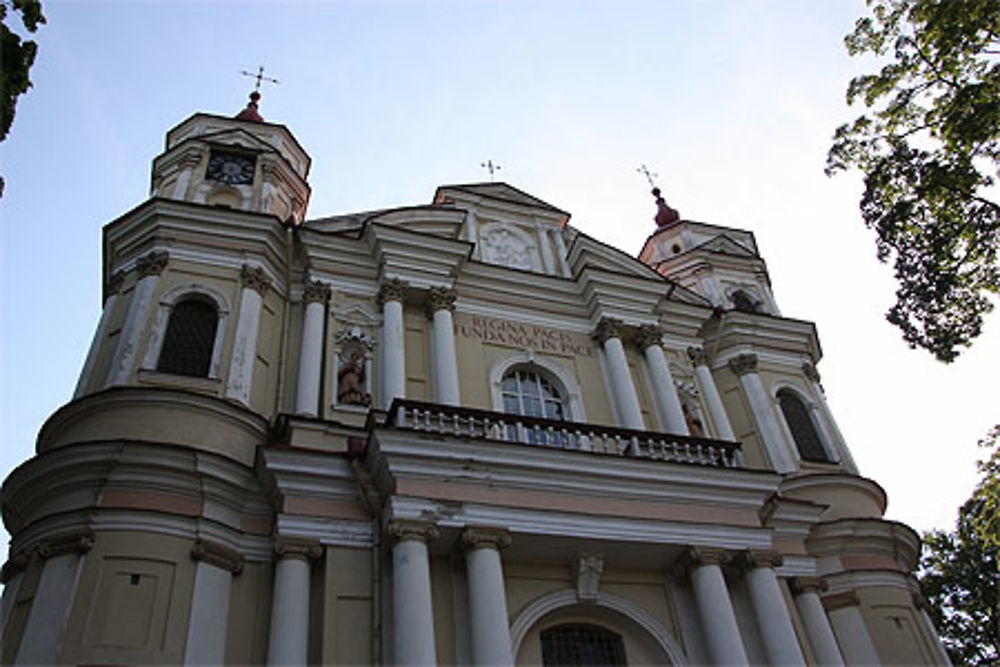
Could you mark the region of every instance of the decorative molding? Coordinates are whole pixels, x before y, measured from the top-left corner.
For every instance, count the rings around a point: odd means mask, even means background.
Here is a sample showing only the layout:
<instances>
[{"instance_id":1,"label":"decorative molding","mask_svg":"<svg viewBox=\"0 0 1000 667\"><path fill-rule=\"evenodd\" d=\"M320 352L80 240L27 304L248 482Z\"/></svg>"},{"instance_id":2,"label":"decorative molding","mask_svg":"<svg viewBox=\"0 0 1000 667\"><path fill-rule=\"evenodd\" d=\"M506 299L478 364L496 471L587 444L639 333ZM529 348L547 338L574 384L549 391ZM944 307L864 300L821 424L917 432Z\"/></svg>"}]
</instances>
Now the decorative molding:
<instances>
[{"instance_id":1,"label":"decorative molding","mask_svg":"<svg viewBox=\"0 0 1000 667\"><path fill-rule=\"evenodd\" d=\"M663 332L660 327L653 325L643 325L638 329L637 336L637 342L639 349L644 351L647 348L653 346L660 346L662 343Z\"/></svg>"},{"instance_id":2,"label":"decorative molding","mask_svg":"<svg viewBox=\"0 0 1000 667\"><path fill-rule=\"evenodd\" d=\"M432 287L428 290L427 297L427 315L432 318L434 313L439 310L447 310L453 312L455 308L456 293L454 289L442 287Z\"/></svg>"},{"instance_id":3,"label":"decorative molding","mask_svg":"<svg viewBox=\"0 0 1000 667\"><path fill-rule=\"evenodd\" d=\"M802 370L807 379L815 384L820 385L821 383L821 377L815 366L809 362L804 362L802 365Z\"/></svg>"},{"instance_id":4,"label":"decorative molding","mask_svg":"<svg viewBox=\"0 0 1000 667\"><path fill-rule=\"evenodd\" d=\"M725 566L731 559L733 553L726 549L711 547L689 547L682 554L673 567L674 575L680 578L688 576L693 569L707 565Z\"/></svg>"},{"instance_id":5,"label":"decorative molding","mask_svg":"<svg viewBox=\"0 0 1000 667\"><path fill-rule=\"evenodd\" d=\"M414 520L397 520L390 521L387 528L388 534L393 544L409 539L414 539L426 542L430 542L436 540L439 536L439 531L435 524L426 521Z\"/></svg>"},{"instance_id":6,"label":"decorative molding","mask_svg":"<svg viewBox=\"0 0 1000 667\"><path fill-rule=\"evenodd\" d=\"M820 593L828 590L828 584L822 577L814 576L796 576L789 580L790 587L793 595L797 595L809 593Z\"/></svg>"},{"instance_id":7,"label":"decorative molding","mask_svg":"<svg viewBox=\"0 0 1000 667\"><path fill-rule=\"evenodd\" d=\"M709 366L709 357L707 353L703 348L691 346L687 348L687 353L688 357L695 366Z\"/></svg>"},{"instance_id":8,"label":"decorative molding","mask_svg":"<svg viewBox=\"0 0 1000 667\"><path fill-rule=\"evenodd\" d=\"M361 327L357 325L353 325L342 329L335 334L335 340L337 344L342 346L354 341L368 350L373 350L375 343L374 338L364 333Z\"/></svg>"},{"instance_id":9,"label":"decorative molding","mask_svg":"<svg viewBox=\"0 0 1000 667\"><path fill-rule=\"evenodd\" d=\"M601 576L603 572L604 558L602 554L580 554L577 559L575 565L576 593L579 601L593 602L597 599L599 594L598 590Z\"/></svg>"},{"instance_id":10,"label":"decorative molding","mask_svg":"<svg viewBox=\"0 0 1000 667\"><path fill-rule=\"evenodd\" d=\"M390 301L395 301L404 302L407 288L407 284L398 278L393 279L382 283L377 294L377 301L380 306Z\"/></svg>"},{"instance_id":11,"label":"decorative molding","mask_svg":"<svg viewBox=\"0 0 1000 667\"><path fill-rule=\"evenodd\" d=\"M824 609L829 613L844 608L860 605L860 600L854 591L845 591L844 592L823 596L821 599Z\"/></svg>"},{"instance_id":12,"label":"decorative molding","mask_svg":"<svg viewBox=\"0 0 1000 667\"><path fill-rule=\"evenodd\" d=\"M31 560L31 553L27 550L22 550L9 558L0 569L0 583L6 584L15 576L27 568Z\"/></svg>"},{"instance_id":13,"label":"decorative molding","mask_svg":"<svg viewBox=\"0 0 1000 667\"><path fill-rule=\"evenodd\" d=\"M610 338L622 338L623 323L620 320L612 318L602 318L598 324L592 335L595 340L602 345Z\"/></svg>"},{"instance_id":14,"label":"decorative molding","mask_svg":"<svg viewBox=\"0 0 1000 667\"><path fill-rule=\"evenodd\" d=\"M106 298L119 293L124 283L124 271L118 270L113 272L106 286Z\"/></svg>"},{"instance_id":15,"label":"decorative molding","mask_svg":"<svg viewBox=\"0 0 1000 667\"><path fill-rule=\"evenodd\" d=\"M149 276L160 275L167 265L169 258L169 253L166 251L152 251L146 255L138 258L135 265L141 279Z\"/></svg>"},{"instance_id":16,"label":"decorative molding","mask_svg":"<svg viewBox=\"0 0 1000 667\"><path fill-rule=\"evenodd\" d=\"M266 276L262 267L254 267L244 264L241 268L240 276L243 284L246 288L252 289L256 291L263 297L271 285L271 280Z\"/></svg>"},{"instance_id":17,"label":"decorative molding","mask_svg":"<svg viewBox=\"0 0 1000 667\"><path fill-rule=\"evenodd\" d=\"M739 376L757 372L758 358L756 354L751 354L743 353L729 360L729 366L734 373Z\"/></svg>"},{"instance_id":18,"label":"decorative molding","mask_svg":"<svg viewBox=\"0 0 1000 667\"><path fill-rule=\"evenodd\" d=\"M191 558L196 561L201 561L237 575L242 572L244 563L242 555L235 550L213 541L198 538L190 551Z\"/></svg>"},{"instance_id":19,"label":"decorative molding","mask_svg":"<svg viewBox=\"0 0 1000 667\"><path fill-rule=\"evenodd\" d=\"M87 530L54 536L45 540L38 545L37 552L41 558L46 559L59 555L70 553L84 554L90 551L93 546L95 539L94 534L89 529Z\"/></svg>"},{"instance_id":20,"label":"decorative molding","mask_svg":"<svg viewBox=\"0 0 1000 667\"><path fill-rule=\"evenodd\" d=\"M331 288L326 284L318 280L313 280L305 284L303 295L303 302L306 304L317 302L325 304L330 298L331 294Z\"/></svg>"},{"instance_id":21,"label":"decorative molding","mask_svg":"<svg viewBox=\"0 0 1000 667\"><path fill-rule=\"evenodd\" d=\"M319 558L323 555L323 547L318 540L309 538L291 537L278 536L275 538L274 553L279 558L291 557L292 558L300 558L306 560L315 560Z\"/></svg>"},{"instance_id":22,"label":"decorative molding","mask_svg":"<svg viewBox=\"0 0 1000 667\"><path fill-rule=\"evenodd\" d=\"M748 549L738 553L733 556L729 563L730 567L739 572L761 568L776 568L781 566L784 561L782 555L772 550L752 549Z\"/></svg>"},{"instance_id":23,"label":"decorative molding","mask_svg":"<svg viewBox=\"0 0 1000 667\"><path fill-rule=\"evenodd\" d=\"M512 542L509 532L504 528L485 526L466 526L462 531L460 540L462 551L466 552L481 548L492 548L498 551L508 548Z\"/></svg>"}]
</instances>

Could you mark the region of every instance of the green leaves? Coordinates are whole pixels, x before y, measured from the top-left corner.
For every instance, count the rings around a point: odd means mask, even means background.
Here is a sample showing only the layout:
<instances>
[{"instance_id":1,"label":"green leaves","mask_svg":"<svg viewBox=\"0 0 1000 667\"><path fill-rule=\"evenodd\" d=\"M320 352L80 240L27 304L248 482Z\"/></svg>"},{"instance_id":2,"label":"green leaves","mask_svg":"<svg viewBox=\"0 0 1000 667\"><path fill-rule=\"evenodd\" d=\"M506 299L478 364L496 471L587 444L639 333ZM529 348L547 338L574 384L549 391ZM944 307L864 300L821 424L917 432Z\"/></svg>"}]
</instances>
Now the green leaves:
<instances>
[{"instance_id":1,"label":"green leaves","mask_svg":"<svg viewBox=\"0 0 1000 667\"><path fill-rule=\"evenodd\" d=\"M0 142L6 138L14 118L16 103L19 96L27 91L30 86L29 71L34 62L37 52L37 44L32 40L23 40L6 26L8 3L0 0L0 80ZM22 24L29 32L34 33L39 25L46 23L41 11L41 3L37 0L12 0L13 9L21 14ZM0 198L3 193L3 179L0 177Z\"/></svg>"},{"instance_id":2,"label":"green leaves","mask_svg":"<svg viewBox=\"0 0 1000 667\"><path fill-rule=\"evenodd\" d=\"M865 174L865 190L859 206L865 223L876 232L877 257L884 262L892 261L899 288L887 319L900 328L910 346L926 348L942 361L951 361L981 333L983 316L994 307L990 296L1000 291L997 250L1000 241L1000 206L989 197L995 178L1000 172L1000 4L997 0L876 0L872 4L872 16L861 18L845 41L851 55L870 54L889 59L877 73L858 76L847 85L848 103L863 103L868 112L836 130L827 161L827 174L856 167Z\"/></svg>"}]
</instances>

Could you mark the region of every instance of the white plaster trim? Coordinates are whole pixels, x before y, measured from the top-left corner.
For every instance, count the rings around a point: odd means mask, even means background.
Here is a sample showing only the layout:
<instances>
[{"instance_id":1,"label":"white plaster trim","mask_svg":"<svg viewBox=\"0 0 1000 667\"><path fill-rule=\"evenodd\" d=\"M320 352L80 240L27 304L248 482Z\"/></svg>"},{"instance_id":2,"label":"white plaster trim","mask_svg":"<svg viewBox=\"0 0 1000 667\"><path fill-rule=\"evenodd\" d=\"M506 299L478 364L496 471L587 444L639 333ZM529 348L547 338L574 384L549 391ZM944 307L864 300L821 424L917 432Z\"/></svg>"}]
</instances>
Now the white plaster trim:
<instances>
[{"instance_id":1,"label":"white plaster trim","mask_svg":"<svg viewBox=\"0 0 1000 667\"><path fill-rule=\"evenodd\" d=\"M140 368L155 371L158 362L170 316L177 303L191 295L205 297L215 305L218 317L208 377L210 379L218 379L223 343L225 338L228 319L231 310L228 301L220 291L212 287L193 282L177 285L164 293L160 298L156 316L143 361Z\"/></svg>"},{"instance_id":2,"label":"white plaster trim","mask_svg":"<svg viewBox=\"0 0 1000 667\"><path fill-rule=\"evenodd\" d=\"M371 548L373 544L373 526L371 522L363 521L309 517L297 515L278 514L276 518L276 533L285 536L291 536L318 539L322 545L358 548Z\"/></svg>"},{"instance_id":3,"label":"white plaster trim","mask_svg":"<svg viewBox=\"0 0 1000 667\"><path fill-rule=\"evenodd\" d=\"M598 593L591 604L614 611L639 625L660 647L674 665L687 665L686 656L675 638L650 614L644 609L630 600L606 593ZM546 616L562 608L580 605L576 593L573 589L565 589L543 595L530 603L521 611L511 625L511 636L512 654L516 658L521 644L530 629Z\"/></svg>"},{"instance_id":4,"label":"white plaster trim","mask_svg":"<svg viewBox=\"0 0 1000 667\"><path fill-rule=\"evenodd\" d=\"M568 413L566 421L587 422L581 389L574 376L559 364L531 350L525 350L495 362L489 372L489 383L493 411L504 413L502 393L502 381L507 372L520 365L529 369L540 369L543 376L550 380L554 380L558 390L565 400Z\"/></svg>"}]
</instances>

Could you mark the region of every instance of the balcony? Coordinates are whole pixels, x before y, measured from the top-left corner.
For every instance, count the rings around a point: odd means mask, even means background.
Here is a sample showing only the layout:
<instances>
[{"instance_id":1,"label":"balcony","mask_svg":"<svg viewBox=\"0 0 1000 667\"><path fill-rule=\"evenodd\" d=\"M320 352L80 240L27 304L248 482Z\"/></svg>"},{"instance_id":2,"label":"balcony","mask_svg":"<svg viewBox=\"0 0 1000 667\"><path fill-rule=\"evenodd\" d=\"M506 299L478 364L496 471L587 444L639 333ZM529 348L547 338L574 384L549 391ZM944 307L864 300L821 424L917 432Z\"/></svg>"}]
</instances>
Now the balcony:
<instances>
[{"instance_id":1,"label":"balcony","mask_svg":"<svg viewBox=\"0 0 1000 667\"><path fill-rule=\"evenodd\" d=\"M389 428L458 437L573 451L602 455L725 468L744 468L740 443L654 432L632 430L584 423L552 420L410 400L395 399L385 418L384 426Z\"/></svg>"}]
</instances>

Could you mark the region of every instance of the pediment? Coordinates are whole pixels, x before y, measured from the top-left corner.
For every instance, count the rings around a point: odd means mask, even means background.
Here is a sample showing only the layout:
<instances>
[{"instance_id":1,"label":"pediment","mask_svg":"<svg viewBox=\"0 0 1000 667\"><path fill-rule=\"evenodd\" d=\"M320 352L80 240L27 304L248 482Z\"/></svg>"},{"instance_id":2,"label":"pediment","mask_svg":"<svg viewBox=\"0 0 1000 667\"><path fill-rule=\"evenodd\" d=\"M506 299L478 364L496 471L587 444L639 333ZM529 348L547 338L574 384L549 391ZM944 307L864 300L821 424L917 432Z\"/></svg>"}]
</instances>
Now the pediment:
<instances>
[{"instance_id":1,"label":"pediment","mask_svg":"<svg viewBox=\"0 0 1000 667\"><path fill-rule=\"evenodd\" d=\"M565 214L565 212L550 204L503 182L464 184L440 186L437 190L435 196L435 203L439 202L446 196L445 191L457 191L536 208L541 208L551 211Z\"/></svg>"},{"instance_id":2,"label":"pediment","mask_svg":"<svg viewBox=\"0 0 1000 667\"><path fill-rule=\"evenodd\" d=\"M758 255L752 250L734 240L725 234L721 234L693 248L693 250L703 250L716 253L752 258L758 258Z\"/></svg>"},{"instance_id":3,"label":"pediment","mask_svg":"<svg viewBox=\"0 0 1000 667\"><path fill-rule=\"evenodd\" d=\"M240 128L231 129L207 134L197 137L198 140L215 145L232 146L254 151L269 152L277 152L273 146L250 133Z\"/></svg>"},{"instance_id":4,"label":"pediment","mask_svg":"<svg viewBox=\"0 0 1000 667\"><path fill-rule=\"evenodd\" d=\"M599 241L583 233L578 233L569 252L571 265L575 273L588 266L648 279L664 280L659 274L642 262L620 250Z\"/></svg>"}]
</instances>

